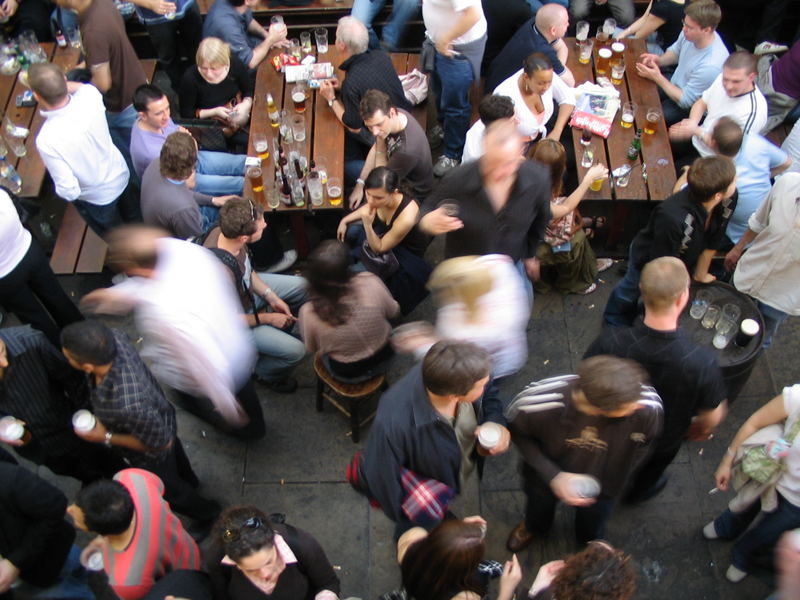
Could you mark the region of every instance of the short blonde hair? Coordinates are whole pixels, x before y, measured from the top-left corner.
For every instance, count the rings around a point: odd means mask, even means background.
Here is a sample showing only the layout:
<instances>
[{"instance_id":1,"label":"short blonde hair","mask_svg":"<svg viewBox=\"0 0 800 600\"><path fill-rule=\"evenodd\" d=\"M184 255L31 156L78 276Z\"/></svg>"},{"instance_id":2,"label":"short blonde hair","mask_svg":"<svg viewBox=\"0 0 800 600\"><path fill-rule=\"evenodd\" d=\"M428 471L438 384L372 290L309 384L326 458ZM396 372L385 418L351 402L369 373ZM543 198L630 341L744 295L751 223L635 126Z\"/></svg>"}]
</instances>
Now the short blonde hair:
<instances>
[{"instance_id":1,"label":"short blonde hair","mask_svg":"<svg viewBox=\"0 0 800 600\"><path fill-rule=\"evenodd\" d=\"M196 52L196 65L206 65L212 67L230 67L231 57L230 45L218 38L213 37L209 37L202 40Z\"/></svg>"},{"instance_id":2,"label":"short blonde hair","mask_svg":"<svg viewBox=\"0 0 800 600\"><path fill-rule=\"evenodd\" d=\"M445 260L436 267L430 276L427 286L437 297L437 302L441 305L445 305L459 302L465 305L468 321L473 322L478 320L480 313L478 301L483 296L491 291L493 284L493 277L488 267L478 262L476 256L465 256Z\"/></svg>"},{"instance_id":3,"label":"short blonde hair","mask_svg":"<svg viewBox=\"0 0 800 600\"><path fill-rule=\"evenodd\" d=\"M647 263L642 270L639 285L640 290L646 309L659 314L669 310L681 295L689 289L690 279L686 266L680 259L672 256L662 256Z\"/></svg>"}]
</instances>

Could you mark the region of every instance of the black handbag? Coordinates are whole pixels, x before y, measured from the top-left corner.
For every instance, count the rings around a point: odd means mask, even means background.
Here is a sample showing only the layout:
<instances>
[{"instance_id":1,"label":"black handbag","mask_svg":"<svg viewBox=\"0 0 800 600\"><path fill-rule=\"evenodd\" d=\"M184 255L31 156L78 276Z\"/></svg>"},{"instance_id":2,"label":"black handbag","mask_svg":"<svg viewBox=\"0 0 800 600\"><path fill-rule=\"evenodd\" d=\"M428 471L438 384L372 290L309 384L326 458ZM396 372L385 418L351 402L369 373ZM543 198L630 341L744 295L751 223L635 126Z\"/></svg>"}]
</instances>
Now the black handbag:
<instances>
[{"instance_id":1,"label":"black handbag","mask_svg":"<svg viewBox=\"0 0 800 600\"><path fill-rule=\"evenodd\" d=\"M389 278L399 270L399 262L392 250L379 254L373 251L367 239L363 241L361 249L361 255L360 259L365 268L370 272L385 280Z\"/></svg>"}]
</instances>

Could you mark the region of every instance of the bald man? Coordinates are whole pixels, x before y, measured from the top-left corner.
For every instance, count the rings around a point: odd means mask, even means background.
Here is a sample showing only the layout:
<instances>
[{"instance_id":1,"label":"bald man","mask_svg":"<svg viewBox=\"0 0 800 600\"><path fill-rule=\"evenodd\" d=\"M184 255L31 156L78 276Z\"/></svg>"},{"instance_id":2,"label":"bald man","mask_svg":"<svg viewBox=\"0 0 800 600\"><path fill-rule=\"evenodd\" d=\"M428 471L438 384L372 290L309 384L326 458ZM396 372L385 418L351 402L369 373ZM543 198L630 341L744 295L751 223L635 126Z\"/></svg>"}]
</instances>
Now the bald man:
<instances>
[{"instance_id":1,"label":"bald man","mask_svg":"<svg viewBox=\"0 0 800 600\"><path fill-rule=\"evenodd\" d=\"M523 161L522 156L524 143L512 119L501 119L489 125L484 135L484 152L480 159L457 167L445 176L423 205L420 226L429 235L446 234L445 258L470 255L505 254L517 263L519 270L532 280L538 277L537 247L551 218L549 199L549 174L544 167L532 161ZM450 207L439 206L445 202L457 205L457 215L453 215Z\"/></svg>"},{"instance_id":2,"label":"bald man","mask_svg":"<svg viewBox=\"0 0 800 600\"><path fill-rule=\"evenodd\" d=\"M629 501L644 501L660 492L668 482L664 472L678 452L684 438L705 440L727 413L726 391L721 371L712 352L707 348L698 345L679 328L678 321L689 299L689 274L682 260L671 256L664 256L650 261L643 268L639 285L645 308L645 318L631 327L607 327L586 351L584 358L604 354L637 360L648 373L652 384L663 401L665 417L663 431L650 457L638 471L627 497Z\"/></svg>"},{"instance_id":3,"label":"bald man","mask_svg":"<svg viewBox=\"0 0 800 600\"><path fill-rule=\"evenodd\" d=\"M491 64L486 76L485 89L487 93L492 92L499 84L522 68L523 62L529 55L535 52L544 53L553 65L554 70L570 87L575 85L574 76L566 66L568 50L563 38L569 25L569 15L566 8L557 3L547 3L515 33Z\"/></svg>"}]
</instances>

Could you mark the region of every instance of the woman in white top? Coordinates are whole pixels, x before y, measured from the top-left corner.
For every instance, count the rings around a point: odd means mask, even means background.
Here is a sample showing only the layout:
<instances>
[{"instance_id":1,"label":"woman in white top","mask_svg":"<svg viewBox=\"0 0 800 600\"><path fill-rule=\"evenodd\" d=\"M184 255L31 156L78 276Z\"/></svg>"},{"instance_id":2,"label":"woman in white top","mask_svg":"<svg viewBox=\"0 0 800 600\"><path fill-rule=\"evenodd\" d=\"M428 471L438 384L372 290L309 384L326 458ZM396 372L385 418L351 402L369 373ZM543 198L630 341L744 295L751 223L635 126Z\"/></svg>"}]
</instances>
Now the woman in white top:
<instances>
[{"instance_id":1,"label":"woman in white top","mask_svg":"<svg viewBox=\"0 0 800 600\"><path fill-rule=\"evenodd\" d=\"M727 490L731 477L732 466L738 449L751 435L770 425L783 424L783 439L791 444L782 459L783 471L776 483L778 508L770 512L762 512L760 498L742 512L733 512L728 509L704 527L703 534L708 539L730 539L739 538L733 546L731 564L725 576L732 582L741 581L754 565L754 556L770 553L783 532L800 527L800 436L792 438L791 432L800 416L800 383L783 389L782 393L758 410L744 423L735 436L715 473L716 487L721 490ZM753 527L747 528L761 511L763 518Z\"/></svg>"},{"instance_id":2,"label":"woman in white top","mask_svg":"<svg viewBox=\"0 0 800 600\"><path fill-rule=\"evenodd\" d=\"M528 56L523 63L523 68L497 86L492 94L508 96L514 101L520 134L532 140L542 137L558 140L574 109L575 103L574 91L554 72L552 64L546 55L537 52ZM546 126L554 111L554 102L559 105L556 121L551 132L547 133Z\"/></svg>"},{"instance_id":3,"label":"woman in white top","mask_svg":"<svg viewBox=\"0 0 800 600\"><path fill-rule=\"evenodd\" d=\"M0 303L7 310L13 313L23 322L43 332L56 347L60 347L60 329L69 324L83 319L80 312L63 290L50 267L47 258L42 250L22 224L13 202L4 189L0 189Z\"/></svg>"}]
</instances>

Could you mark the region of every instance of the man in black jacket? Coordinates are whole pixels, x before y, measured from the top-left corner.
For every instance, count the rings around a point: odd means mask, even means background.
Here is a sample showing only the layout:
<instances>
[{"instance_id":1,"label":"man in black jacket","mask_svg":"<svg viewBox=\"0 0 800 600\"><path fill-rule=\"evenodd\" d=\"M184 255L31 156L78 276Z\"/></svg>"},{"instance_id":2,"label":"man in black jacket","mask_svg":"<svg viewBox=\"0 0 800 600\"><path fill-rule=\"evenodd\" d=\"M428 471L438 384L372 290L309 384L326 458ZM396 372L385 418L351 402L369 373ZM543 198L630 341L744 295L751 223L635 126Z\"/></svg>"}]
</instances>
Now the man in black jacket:
<instances>
[{"instance_id":1,"label":"man in black jacket","mask_svg":"<svg viewBox=\"0 0 800 600\"><path fill-rule=\"evenodd\" d=\"M632 325L637 315L640 273L645 264L660 256L674 256L679 258L696 281L709 282L715 279L708 271L714 253L728 244L725 233L729 220L736 207L736 167L730 158L719 156L696 159L687 174L688 186L663 202L655 208L646 227L637 234L630 246L627 271L623 279L617 284L608 300L604 313L605 324L624 327Z\"/></svg>"},{"instance_id":2,"label":"man in black jacket","mask_svg":"<svg viewBox=\"0 0 800 600\"><path fill-rule=\"evenodd\" d=\"M396 536L415 524L403 504L409 495L402 482L404 468L408 469L421 479L433 479L458 492L475 465L479 455L497 455L507 450L510 438L502 413L502 406L495 387L490 384L491 359L487 352L470 343L453 341L440 341L430 348L421 365L417 365L383 395L358 471L356 487L378 502L388 517L397 523ZM497 443L487 449L477 443L477 435L485 428L494 432Z\"/></svg>"},{"instance_id":3,"label":"man in black jacket","mask_svg":"<svg viewBox=\"0 0 800 600\"><path fill-rule=\"evenodd\" d=\"M0 456L0 599L6 600L14 597L11 586L21 582L37 588L43 588L62 584L61 594L54 593L51 597L58 598L92 597L91 593L80 578L83 571L79 563L79 549L73 546L76 531L64 518L68 500L61 491L35 474L7 460L13 460L9 454L2 452Z\"/></svg>"}]
</instances>

